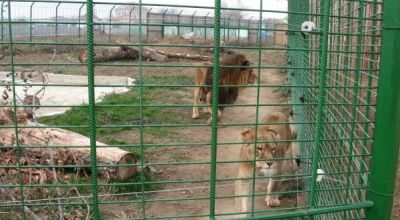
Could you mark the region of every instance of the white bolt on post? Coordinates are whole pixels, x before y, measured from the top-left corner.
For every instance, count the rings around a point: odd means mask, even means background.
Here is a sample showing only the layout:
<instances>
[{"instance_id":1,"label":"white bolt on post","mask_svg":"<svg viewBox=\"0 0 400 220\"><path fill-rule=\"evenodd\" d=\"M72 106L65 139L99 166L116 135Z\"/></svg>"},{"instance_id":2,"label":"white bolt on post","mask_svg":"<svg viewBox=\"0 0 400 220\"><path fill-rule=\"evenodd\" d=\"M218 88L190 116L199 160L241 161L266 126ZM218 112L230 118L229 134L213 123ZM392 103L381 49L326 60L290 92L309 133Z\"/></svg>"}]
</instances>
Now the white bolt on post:
<instances>
[{"instance_id":1,"label":"white bolt on post","mask_svg":"<svg viewBox=\"0 0 400 220\"><path fill-rule=\"evenodd\" d=\"M302 23L301 27L301 31L304 33L314 32L318 30L317 29L315 23L311 21L306 21Z\"/></svg>"}]
</instances>

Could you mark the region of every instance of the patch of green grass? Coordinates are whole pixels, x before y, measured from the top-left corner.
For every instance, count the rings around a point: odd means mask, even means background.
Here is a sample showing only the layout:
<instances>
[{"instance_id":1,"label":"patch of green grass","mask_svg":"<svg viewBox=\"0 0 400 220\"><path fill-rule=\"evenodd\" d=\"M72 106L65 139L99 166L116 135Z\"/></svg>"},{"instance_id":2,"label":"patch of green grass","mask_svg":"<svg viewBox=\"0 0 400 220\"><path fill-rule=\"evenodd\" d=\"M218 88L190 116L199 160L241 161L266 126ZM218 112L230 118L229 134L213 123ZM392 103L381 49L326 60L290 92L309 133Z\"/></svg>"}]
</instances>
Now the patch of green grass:
<instances>
[{"instance_id":1,"label":"patch of green grass","mask_svg":"<svg viewBox=\"0 0 400 220\"><path fill-rule=\"evenodd\" d=\"M138 88L132 88L129 92L122 94L111 94L104 96L102 101L96 105L108 105L105 107L96 106L96 118L97 134L99 137L115 133L126 130L134 130L138 131L138 127L134 128L128 126L138 126L140 123L140 92ZM88 126L89 114L88 107L74 107L63 114L39 118L39 122L44 124L58 126L72 126L67 129L87 136L89 135L88 128L74 127L73 126ZM188 109L182 108L153 107L143 107L143 124L182 124L186 122L182 116ZM143 89L143 105L167 105L173 103L183 103L179 100L184 96L176 97L176 90L180 88L151 87ZM152 84L166 85L177 84L186 85L190 84L188 76L174 75L166 75L158 76L149 76L145 80L146 84ZM166 137L174 133L168 128L160 128L150 127L144 129L144 132L161 138ZM120 106L122 105L135 105L133 106Z\"/></svg>"}]
</instances>

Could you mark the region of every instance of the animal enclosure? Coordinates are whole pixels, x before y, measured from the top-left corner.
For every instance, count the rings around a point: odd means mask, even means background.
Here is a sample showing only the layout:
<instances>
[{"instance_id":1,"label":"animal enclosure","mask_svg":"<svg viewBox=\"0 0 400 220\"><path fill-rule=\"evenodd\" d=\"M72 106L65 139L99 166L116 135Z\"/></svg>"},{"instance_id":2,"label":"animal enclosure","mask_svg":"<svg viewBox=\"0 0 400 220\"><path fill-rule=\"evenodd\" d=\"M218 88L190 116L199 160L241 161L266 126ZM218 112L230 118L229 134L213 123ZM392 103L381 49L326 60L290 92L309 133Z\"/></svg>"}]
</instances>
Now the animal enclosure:
<instances>
[{"instance_id":1,"label":"animal enclosure","mask_svg":"<svg viewBox=\"0 0 400 220\"><path fill-rule=\"evenodd\" d=\"M400 128L400 77L398 73L400 56L400 2L393 0L265 0L232 2L219 0L187 3L172 0L167 4L144 0L132 2L122 1L13 0L1 1L0 100L0 219L207 219L252 218L275 219L390 219L394 193Z\"/></svg>"}]
</instances>

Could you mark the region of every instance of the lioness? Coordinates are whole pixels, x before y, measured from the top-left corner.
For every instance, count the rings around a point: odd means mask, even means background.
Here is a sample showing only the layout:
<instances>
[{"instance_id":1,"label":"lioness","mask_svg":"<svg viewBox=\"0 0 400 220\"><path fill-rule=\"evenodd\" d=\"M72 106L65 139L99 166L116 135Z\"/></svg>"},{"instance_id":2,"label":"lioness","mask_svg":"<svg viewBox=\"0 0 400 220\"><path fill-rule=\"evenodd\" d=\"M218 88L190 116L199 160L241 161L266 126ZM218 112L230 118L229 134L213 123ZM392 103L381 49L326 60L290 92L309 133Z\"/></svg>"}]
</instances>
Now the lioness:
<instances>
[{"instance_id":1,"label":"lioness","mask_svg":"<svg viewBox=\"0 0 400 220\"><path fill-rule=\"evenodd\" d=\"M286 124L266 125L260 125L257 134L257 141L262 142L269 142L267 143L257 143L255 156L256 160L255 164L252 162L254 158L254 143L244 143L240 152L240 162L238 170L238 178L251 178L253 175L254 164L257 171L261 171L266 175L270 177L268 184L267 192L272 193L276 191L279 186L280 182L277 178L271 178L277 175L281 175L283 170L284 160L275 160L275 158L284 158L286 153L291 145L291 143L283 141L290 141L292 136L287 116L280 112L270 112L265 115L262 121L264 123L284 123ZM247 196L250 192L250 180L237 180L235 184L235 196ZM243 142L254 142L256 138L255 128L252 128L241 133L241 138ZM247 197L236 197L236 212L247 212ZM280 205L279 195L269 195L266 198L267 207L268 206L272 207ZM242 217L246 215L239 215L236 217Z\"/></svg>"},{"instance_id":2,"label":"lioness","mask_svg":"<svg viewBox=\"0 0 400 220\"><path fill-rule=\"evenodd\" d=\"M220 65L225 66L237 66L236 68L228 67L221 67L219 74L219 97L218 104L233 104L237 99L240 88L238 87L231 87L237 85L254 84L256 81L256 76L251 68L247 68L250 64L249 60L243 55L234 53L234 54L225 55L220 61ZM211 113L211 107L209 107L212 103L212 88L210 87L213 83L213 70L212 66L207 68L197 68L195 75L195 85L198 86L194 88L194 103L192 115L193 119L199 118L198 106L199 101L204 102L209 106L205 108L205 111ZM220 119L222 115L222 110L226 107L220 106L218 110L218 119ZM211 121L211 116L208 122L209 124ZM208 65L212 63L205 63Z\"/></svg>"},{"instance_id":3,"label":"lioness","mask_svg":"<svg viewBox=\"0 0 400 220\"><path fill-rule=\"evenodd\" d=\"M86 50L83 50L79 53L78 58L81 63L85 63L87 59L87 54Z\"/></svg>"}]
</instances>

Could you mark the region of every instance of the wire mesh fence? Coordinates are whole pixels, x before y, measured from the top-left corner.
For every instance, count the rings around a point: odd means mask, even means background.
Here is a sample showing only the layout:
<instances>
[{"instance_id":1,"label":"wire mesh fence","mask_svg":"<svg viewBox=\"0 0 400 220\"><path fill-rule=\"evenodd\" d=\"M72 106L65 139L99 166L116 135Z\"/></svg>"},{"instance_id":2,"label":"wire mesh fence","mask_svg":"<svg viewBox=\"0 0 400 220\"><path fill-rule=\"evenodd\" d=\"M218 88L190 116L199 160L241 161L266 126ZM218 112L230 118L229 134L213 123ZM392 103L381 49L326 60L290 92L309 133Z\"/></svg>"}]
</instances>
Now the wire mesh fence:
<instances>
[{"instance_id":1,"label":"wire mesh fence","mask_svg":"<svg viewBox=\"0 0 400 220\"><path fill-rule=\"evenodd\" d=\"M399 3L394 0L331 0L287 1L263 0L230 6L229 2L205 1L197 4L165 4L142 0L135 3L117 2L21 0L1 2L0 98L0 219L167 219L236 218L241 217L275 219L389 219L393 192L398 140L396 133L399 123L387 123L390 117L396 122L398 110L397 67L400 19L394 12ZM379 164L386 162L387 171L383 176L379 171Z\"/></svg>"},{"instance_id":2,"label":"wire mesh fence","mask_svg":"<svg viewBox=\"0 0 400 220\"><path fill-rule=\"evenodd\" d=\"M14 39L45 40L50 37L58 37L67 39L71 42L77 41L84 42L87 30L86 25L86 10L87 4L84 2L52 2L20 1L14 3L14 8L18 8L18 12L15 18L11 17L15 22L12 27L12 32ZM202 9L198 11L194 8L184 8L179 10L175 7L170 7L146 5L141 7L142 13L141 22L144 24L151 24L142 27L142 36L145 36L147 41L157 41L161 40L165 37L181 37L192 36L198 40L203 42L212 41L213 30L203 25L213 26L213 17L211 9ZM94 26L94 30L98 35L102 35L105 40L114 41L121 38L132 40L139 36L139 7L131 4L113 4L104 4L94 5L94 22L99 24ZM248 28L257 27L258 20L249 17L245 17L238 11L236 14L231 12L223 15L221 22L225 25L232 27L223 30L221 36L225 42L233 42L245 44L255 44L257 41L257 30L248 30ZM6 23L7 19L7 10L3 9L6 1L2 1L2 10L1 14L2 26L0 32L2 39L8 37L8 32ZM285 19L269 18L262 22L266 26L264 27L273 29L275 24L286 23ZM264 31L262 37L271 39L274 33L268 31Z\"/></svg>"},{"instance_id":3,"label":"wire mesh fence","mask_svg":"<svg viewBox=\"0 0 400 220\"><path fill-rule=\"evenodd\" d=\"M319 14L310 18L306 15L292 15L292 22L299 27L301 21L308 18L320 27L314 35L302 36L293 32L289 48L302 48L302 51L293 51L290 59L291 67L298 68L291 71L292 85L302 86L294 90L293 99L297 103L310 104L306 107L301 106L295 107L295 120L306 124L299 128L299 139L311 140L315 141L301 143L302 152L310 160L307 168L309 173L317 173L318 169L323 170L333 180L317 183L315 174L308 185L312 196L308 204L318 206L330 206L334 204L346 204L366 201L365 194L367 185L368 163L371 154L372 136L374 124L379 64L382 12L382 1L365 1L351 2L333 1L329 4L317 1L311 1L309 5L305 4L293 4L293 10ZM364 210L351 210L351 211L327 215L327 217L335 219L364 218Z\"/></svg>"}]
</instances>

